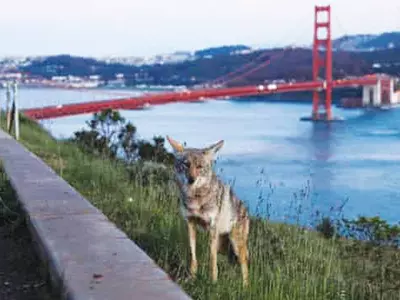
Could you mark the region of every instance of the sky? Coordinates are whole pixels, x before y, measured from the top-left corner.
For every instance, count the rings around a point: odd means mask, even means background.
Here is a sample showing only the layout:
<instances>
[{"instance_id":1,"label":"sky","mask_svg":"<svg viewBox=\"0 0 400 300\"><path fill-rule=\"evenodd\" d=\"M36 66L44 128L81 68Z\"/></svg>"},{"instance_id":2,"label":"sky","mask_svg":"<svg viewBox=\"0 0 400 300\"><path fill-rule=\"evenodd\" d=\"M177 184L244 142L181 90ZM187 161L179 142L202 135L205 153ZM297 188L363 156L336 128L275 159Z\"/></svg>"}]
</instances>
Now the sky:
<instances>
[{"instance_id":1,"label":"sky","mask_svg":"<svg viewBox=\"0 0 400 300\"><path fill-rule=\"evenodd\" d=\"M313 33L314 5L332 4L332 34L334 38L346 34L369 33L378 33L388 31L400 31L400 0L333 0L329 3L325 1L303 0L165 0L63 0L4 0L0 12L0 35L1 39L0 56L41 55L67 54L99 57L104 56L147 56L183 50L188 51L226 44L244 44L254 47L284 46L293 44L306 45L311 44Z\"/></svg>"}]
</instances>

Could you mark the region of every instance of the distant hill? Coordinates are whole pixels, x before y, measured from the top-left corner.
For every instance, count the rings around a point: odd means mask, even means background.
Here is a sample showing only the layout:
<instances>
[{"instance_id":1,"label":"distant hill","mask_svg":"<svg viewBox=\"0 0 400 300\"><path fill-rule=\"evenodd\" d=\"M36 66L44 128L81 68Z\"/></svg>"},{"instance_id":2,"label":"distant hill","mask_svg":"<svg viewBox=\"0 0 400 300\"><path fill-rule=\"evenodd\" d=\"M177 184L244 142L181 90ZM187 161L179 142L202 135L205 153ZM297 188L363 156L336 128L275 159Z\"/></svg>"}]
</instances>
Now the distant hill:
<instances>
[{"instance_id":1,"label":"distant hill","mask_svg":"<svg viewBox=\"0 0 400 300\"><path fill-rule=\"evenodd\" d=\"M344 50L349 51L359 50L362 46L364 43L369 42L377 37L376 35L368 34L363 35L359 34L361 35L346 35L334 40L333 39L332 45L334 49Z\"/></svg>"},{"instance_id":2,"label":"distant hill","mask_svg":"<svg viewBox=\"0 0 400 300\"><path fill-rule=\"evenodd\" d=\"M232 72L245 65L252 62L254 66L268 60L268 58L274 57L269 65L243 77L239 76L228 84L233 85L256 84L272 80L290 80L303 81L312 79L312 50L308 48L293 47L285 50L283 55L281 55L283 49L253 49L245 45L226 45L198 50L190 58L179 61L136 65L99 60L91 58L66 55L60 55L37 58L15 64L15 68L32 75L42 76L48 78L57 75L73 75L77 76L100 75L103 79L108 80L115 78L115 74L123 73L128 85L135 84L159 84L192 85L204 83ZM333 56L333 78L343 78L347 76L358 76L373 73L386 73L398 76L400 72L400 32L388 32L377 35L372 34L344 36L333 41L333 46L336 50Z\"/></svg>"},{"instance_id":3,"label":"distant hill","mask_svg":"<svg viewBox=\"0 0 400 300\"><path fill-rule=\"evenodd\" d=\"M389 49L396 48L400 48L400 32L386 32L381 34L375 35L371 34L355 35L347 35L334 40L333 43L333 47L334 49L350 51L369 51Z\"/></svg>"},{"instance_id":4,"label":"distant hill","mask_svg":"<svg viewBox=\"0 0 400 300\"><path fill-rule=\"evenodd\" d=\"M228 55L242 51L249 50L251 50L251 48L247 46L243 45L223 45L225 46L207 48L201 50L195 51L195 56L200 58L209 56L224 55Z\"/></svg>"},{"instance_id":5,"label":"distant hill","mask_svg":"<svg viewBox=\"0 0 400 300\"><path fill-rule=\"evenodd\" d=\"M371 40L366 42L361 45L365 48L385 49L396 48L400 48L400 32L388 32L382 34Z\"/></svg>"},{"instance_id":6,"label":"distant hill","mask_svg":"<svg viewBox=\"0 0 400 300\"><path fill-rule=\"evenodd\" d=\"M121 73L130 74L138 70L137 67L116 63L107 63L91 58L67 55L57 55L53 56L50 56L38 59L33 59L27 64L18 68L22 71L33 75L37 75L49 78L52 76L68 75L81 76L86 76L100 74L105 79L113 79L116 73Z\"/></svg>"},{"instance_id":7,"label":"distant hill","mask_svg":"<svg viewBox=\"0 0 400 300\"><path fill-rule=\"evenodd\" d=\"M253 51L247 54L239 55L223 54L214 56L210 58L205 57L173 64L160 64L140 66L135 66L113 63L107 63L90 58L65 55L52 56L33 61L29 64L19 67L20 70L30 74L42 76L47 78L57 75L73 75L77 76L100 75L106 80L113 79L117 73L123 73L129 84L181 84L190 85L206 82L233 71L250 62L260 63L266 61L270 57L275 57L270 64L243 78L239 78L229 85L257 84L269 80L279 79L303 81L312 79L312 53L311 49L301 48L292 48L285 51L283 56L278 55L283 49L269 49ZM342 78L348 76L358 76L376 72L396 75L400 74L400 48L372 51L338 51L334 53L333 62L333 78ZM262 59L259 58L262 53Z\"/></svg>"}]
</instances>

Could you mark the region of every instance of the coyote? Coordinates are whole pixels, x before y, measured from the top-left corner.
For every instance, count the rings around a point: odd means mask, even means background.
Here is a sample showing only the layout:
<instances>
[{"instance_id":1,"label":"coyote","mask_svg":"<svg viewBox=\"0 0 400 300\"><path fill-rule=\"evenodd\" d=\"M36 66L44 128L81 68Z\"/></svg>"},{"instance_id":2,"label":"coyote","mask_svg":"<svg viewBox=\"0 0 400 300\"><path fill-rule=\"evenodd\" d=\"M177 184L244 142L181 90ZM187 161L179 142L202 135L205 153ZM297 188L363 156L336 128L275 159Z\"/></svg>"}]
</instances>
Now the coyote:
<instances>
[{"instance_id":1,"label":"coyote","mask_svg":"<svg viewBox=\"0 0 400 300\"><path fill-rule=\"evenodd\" d=\"M181 193L181 212L187 223L191 256L190 273L194 277L197 271L196 246L196 225L209 232L210 236L210 270L213 283L217 280L218 275L217 258L217 253L223 246L224 241L230 242L233 251L241 266L244 287L248 285L248 238L250 222L247 210L243 203L237 198L229 185L225 185L217 176L213 169L213 164L216 153L220 150L224 143L222 140L206 148L185 148L178 142L167 136L167 139L174 151L175 161L175 171L176 181Z\"/></svg>"}]
</instances>

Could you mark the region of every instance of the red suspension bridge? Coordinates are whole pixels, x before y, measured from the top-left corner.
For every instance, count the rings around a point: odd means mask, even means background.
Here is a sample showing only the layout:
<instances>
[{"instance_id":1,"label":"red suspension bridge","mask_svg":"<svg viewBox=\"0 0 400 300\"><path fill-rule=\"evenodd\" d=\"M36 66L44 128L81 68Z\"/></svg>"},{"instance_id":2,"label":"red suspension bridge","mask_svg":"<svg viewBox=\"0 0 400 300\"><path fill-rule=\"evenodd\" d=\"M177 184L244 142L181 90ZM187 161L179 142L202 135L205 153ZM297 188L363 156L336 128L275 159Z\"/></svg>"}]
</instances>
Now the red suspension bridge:
<instances>
[{"instance_id":1,"label":"red suspension bridge","mask_svg":"<svg viewBox=\"0 0 400 300\"><path fill-rule=\"evenodd\" d=\"M107 109L140 109L150 106L178 102L188 102L197 101L207 97L215 99L228 97L239 97L280 93L313 91L312 106L312 113L310 117L305 119L316 121L335 121L331 108L332 104L332 90L337 88L354 87L363 87L362 105L368 105L379 106L383 104L389 105L394 103L393 88L393 79L385 75L372 75L351 79L333 80L332 75L332 51L331 28L331 6L315 6L313 51L312 81L280 84L265 84L235 87L192 89L176 92L168 92L157 94L142 95L142 96L108 100L25 109L22 113L31 118L37 120L97 112ZM268 60L259 64L251 62L242 66L238 69L212 81L212 85L218 83L223 86L228 83L244 77L268 65L274 57L270 56ZM249 68L253 67L243 73L237 74ZM320 99L321 94L325 95L324 99ZM283 51L276 56L283 56ZM263 53L256 60L267 54ZM321 18L325 13L325 18Z\"/></svg>"}]
</instances>

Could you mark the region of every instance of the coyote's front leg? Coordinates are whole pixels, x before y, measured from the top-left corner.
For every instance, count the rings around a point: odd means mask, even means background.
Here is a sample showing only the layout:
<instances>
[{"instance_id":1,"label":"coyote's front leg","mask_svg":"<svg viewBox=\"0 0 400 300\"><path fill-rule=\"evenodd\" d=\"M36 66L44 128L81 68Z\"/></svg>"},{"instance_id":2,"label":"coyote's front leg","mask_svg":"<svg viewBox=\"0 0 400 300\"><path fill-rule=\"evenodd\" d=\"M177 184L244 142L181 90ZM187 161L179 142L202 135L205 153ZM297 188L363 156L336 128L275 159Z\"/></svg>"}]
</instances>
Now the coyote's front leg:
<instances>
[{"instance_id":1,"label":"coyote's front leg","mask_svg":"<svg viewBox=\"0 0 400 300\"><path fill-rule=\"evenodd\" d=\"M195 277L197 270L198 266L196 254L196 225L194 221L189 219L188 222L188 226L189 242L191 255L190 272L192 277Z\"/></svg>"},{"instance_id":2,"label":"coyote's front leg","mask_svg":"<svg viewBox=\"0 0 400 300\"><path fill-rule=\"evenodd\" d=\"M216 283L218 275L217 256L219 240L219 236L218 232L216 228L211 228L210 233L210 270L212 281Z\"/></svg>"}]
</instances>

